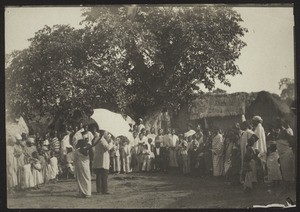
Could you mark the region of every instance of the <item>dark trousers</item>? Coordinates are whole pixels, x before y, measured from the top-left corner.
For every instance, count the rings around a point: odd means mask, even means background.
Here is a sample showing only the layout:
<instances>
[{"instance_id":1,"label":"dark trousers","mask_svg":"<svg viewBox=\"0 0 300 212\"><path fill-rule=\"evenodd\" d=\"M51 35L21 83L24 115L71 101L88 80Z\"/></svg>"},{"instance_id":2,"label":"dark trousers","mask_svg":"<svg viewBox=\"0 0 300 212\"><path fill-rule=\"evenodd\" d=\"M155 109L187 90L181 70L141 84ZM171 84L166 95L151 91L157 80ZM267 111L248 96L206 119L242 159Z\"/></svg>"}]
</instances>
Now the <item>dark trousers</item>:
<instances>
[{"instance_id":1,"label":"dark trousers","mask_svg":"<svg viewBox=\"0 0 300 212\"><path fill-rule=\"evenodd\" d=\"M160 148L161 150L161 167L162 171L167 171L168 167L168 149L167 151L166 147L162 147Z\"/></svg>"},{"instance_id":2,"label":"dark trousers","mask_svg":"<svg viewBox=\"0 0 300 212\"><path fill-rule=\"evenodd\" d=\"M108 191L108 178L109 170L101 168L94 169L94 173L96 174L96 189L97 193L107 193Z\"/></svg>"},{"instance_id":3,"label":"dark trousers","mask_svg":"<svg viewBox=\"0 0 300 212\"><path fill-rule=\"evenodd\" d=\"M158 170L156 171L161 170L162 166L162 159L161 155L156 155L154 160L155 170Z\"/></svg>"}]
</instances>

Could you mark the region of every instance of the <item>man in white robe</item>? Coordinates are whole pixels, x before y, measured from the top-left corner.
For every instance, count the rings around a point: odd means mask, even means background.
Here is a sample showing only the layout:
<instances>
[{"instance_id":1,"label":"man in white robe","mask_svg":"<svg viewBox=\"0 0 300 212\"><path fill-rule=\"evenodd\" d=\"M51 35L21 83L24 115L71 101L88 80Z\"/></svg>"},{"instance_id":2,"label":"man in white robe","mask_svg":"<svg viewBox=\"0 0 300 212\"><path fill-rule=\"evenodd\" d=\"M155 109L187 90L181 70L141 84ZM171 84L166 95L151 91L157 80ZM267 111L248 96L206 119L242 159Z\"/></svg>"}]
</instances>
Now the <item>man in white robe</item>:
<instances>
[{"instance_id":1,"label":"man in white robe","mask_svg":"<svg viewBox=\"0 0 300 212\"><path fill-rule=\"evenodd\" d=\"M266 161L267 155L267 149L266 140L265 131L262 125L263 119L259 116L254 116L252 120L253 124L253 125L255 129L254 131L256 135L259 139L256 143L255 142L254 148L259 150L259 155L258 155L261 160L263 165L263 169L265 170Z\"/></svg>"}]
</instances>

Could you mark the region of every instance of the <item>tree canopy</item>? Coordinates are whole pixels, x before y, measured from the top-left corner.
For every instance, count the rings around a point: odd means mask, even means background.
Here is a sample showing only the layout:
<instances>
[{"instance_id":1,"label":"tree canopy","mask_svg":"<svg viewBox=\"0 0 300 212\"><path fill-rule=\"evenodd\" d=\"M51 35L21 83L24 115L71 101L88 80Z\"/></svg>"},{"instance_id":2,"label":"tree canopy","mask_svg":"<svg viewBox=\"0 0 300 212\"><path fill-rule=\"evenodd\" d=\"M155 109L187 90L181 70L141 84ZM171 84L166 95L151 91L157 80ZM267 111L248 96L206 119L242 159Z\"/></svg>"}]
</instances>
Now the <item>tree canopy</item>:
<instances>
[{"instance_id":1,"label":"tree canopy","mask_svg":"<svg viewBox=\"0 0 300 212\"><path fill-rule=\"evenodd\" d=\"M248 30L239 25L242 20L239 14L229 7L214 7L210 6L192 7L162 7L145 6L137 8L134 17L128 17L126 7L92 7L83 11L83 28L77 29L64 25L46 26L35 34L31 41L29 48L14 53L10 62L6 69L6 98L7 106L28 113L33 110L46 111L50 112L54 115L60 112L79 108L84 109L108 105L116 110L128 113L135 117L143 116L153 108L169 108L176 109L183 103L188 101L201 92L199 85L202 84L210 90L214 89L216 80L226 85L230 86L227 76L242 73L235 64L240 55L240 51L246 44L241 39Z\"/></svg>"}]
</instances>

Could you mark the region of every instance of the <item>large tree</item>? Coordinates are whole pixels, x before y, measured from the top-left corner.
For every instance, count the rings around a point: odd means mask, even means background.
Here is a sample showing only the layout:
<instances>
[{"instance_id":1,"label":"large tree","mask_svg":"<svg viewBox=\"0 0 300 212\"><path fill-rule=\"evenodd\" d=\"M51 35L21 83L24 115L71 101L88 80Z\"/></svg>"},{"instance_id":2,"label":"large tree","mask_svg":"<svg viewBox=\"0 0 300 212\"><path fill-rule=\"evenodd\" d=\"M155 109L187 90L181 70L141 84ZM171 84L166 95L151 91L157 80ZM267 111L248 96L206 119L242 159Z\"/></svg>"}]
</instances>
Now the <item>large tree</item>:
<instances>
[{"instance_id":1,"label":"large tree","mask_svg":"<svg viewBox=\"0 0 300 212\"><path fill-rule=\"evenodd\" d=\"M66 26L45 27L32 38L30 47L15 54L6 72L7 102L13 105L21 105L22 110L29 111L36 108L56 114L58 111L77 108L96 107L108 104L119 110L125 110L134 111L134 116L143 116L152 108L178 108L180 104L189 100L200 92L199 84L203 84L207 88L211 90L215 87L215 81L219 80L226 85L230 86L227 76L241 73L235 62L239 57L241 48L246 45L241 39L247 30L240 26L241 18L237 12L228 7L214 7L210 6L192 7L152 7L145 6L137 8L135 17L128 17L126 7L95 7L87 9L83 12L83 29L76 29Z\"/></svg>"},{"instance_id":2,"label":"large tree","mask_svg":"<svg viewBox=\"0 0 300 212\"><path fill-rule=\"evenodd\" d=\"M149 108L154 108L167 107L176 108L182 103L192 98L199 89L198 85L202 83L210 90L214 88L216 79L225 84L230 86L230 82L225 77L229 75L235 75L241 73L234 62L239 58L241 48L246 44L240 39L247 30L238 24L242 19L236 11L226 7L141 7L137 10L134 18L128 19L126 12L122 7L118 10L114 8L93 7L84 13L85 21L92 26L91 29L93 35L98 33L99 28L104 30L108 27L114 31L122 30L122 36L120 36L120 51L122 51L124 56L124 70L131 82L127 86L128 92L135 96L135 98L131 106L141 115L145 114ZM107 26L103 20L108 20L112 24Z\"/></svg>"},{"instance_id":3,"label":"large tree","mask_svg":"<svg viewBox=\"0 0 300 212\"><path fill-rule=\"evenodd\" d=\"M6 70L7 107L15 111L25 112L28 116L32 112L49 112L54 116L61 112L67 114L76 108L86 110L90 107L94 107L106 104L116 108L124 108L125 104L124 101L128 100L124 91L125 78L119 70L118 63L109 61L108 57L115 57L111 51L112 47L102 48L97 53L102 55L102 63L96 61L89 48L94 45L89 40L85 29L76 30L70 26L62 25L57 25L51 28L46 26L35 34L31 41L30 47L22 51L14 52L10 64ZM107 38L103 38L103 44Z\"/></svg>"}]
</instances>

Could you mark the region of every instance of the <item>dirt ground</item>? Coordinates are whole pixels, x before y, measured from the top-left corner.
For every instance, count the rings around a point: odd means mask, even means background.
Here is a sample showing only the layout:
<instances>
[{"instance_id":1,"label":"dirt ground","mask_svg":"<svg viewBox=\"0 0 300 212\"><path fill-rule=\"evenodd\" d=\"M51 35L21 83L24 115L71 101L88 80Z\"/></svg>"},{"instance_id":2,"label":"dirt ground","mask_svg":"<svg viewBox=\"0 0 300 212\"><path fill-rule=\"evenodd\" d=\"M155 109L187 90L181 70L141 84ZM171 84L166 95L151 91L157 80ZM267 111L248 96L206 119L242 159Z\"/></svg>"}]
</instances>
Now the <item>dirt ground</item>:
<instances>
[{"instance_id":1,"label":"dirt ground","mask_svg":"<svg viewBox=\"0 0 300 212\"><path fill-rule=\"evenodd\" d=\"M265 205L274 203L285 204L285 199L289 196L292 200L296 200L296 190L294 185L291 189L286 189L284 186L274 189L265 184L259 186L251 193L244 193L241 186L229 186L224 183L224 179L206 178L196 178L177 175L158 173L135 173L124 175L121 174L117 176L113 175L109 175L109 189L110 195L99 195L95 194L95 180L93 179L92 184L93 192L91 198L85 199L76 197L77 191L77 186L75 180L62 180L54 184L43 185L40 190L36 190L24 191L7 195L7 208L248 208L254 205Z\"/></svg>"}]
</instances>

